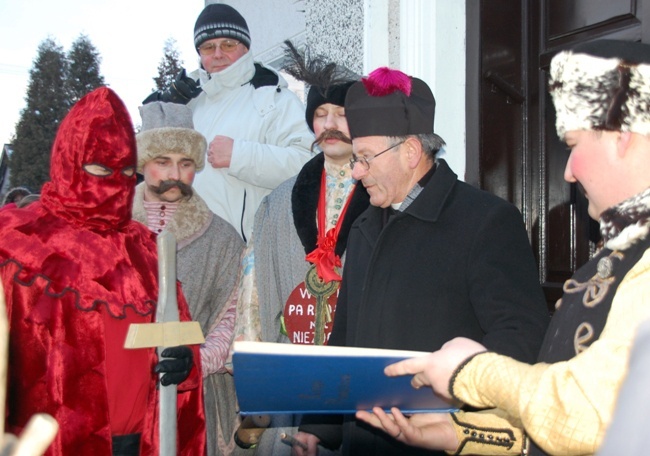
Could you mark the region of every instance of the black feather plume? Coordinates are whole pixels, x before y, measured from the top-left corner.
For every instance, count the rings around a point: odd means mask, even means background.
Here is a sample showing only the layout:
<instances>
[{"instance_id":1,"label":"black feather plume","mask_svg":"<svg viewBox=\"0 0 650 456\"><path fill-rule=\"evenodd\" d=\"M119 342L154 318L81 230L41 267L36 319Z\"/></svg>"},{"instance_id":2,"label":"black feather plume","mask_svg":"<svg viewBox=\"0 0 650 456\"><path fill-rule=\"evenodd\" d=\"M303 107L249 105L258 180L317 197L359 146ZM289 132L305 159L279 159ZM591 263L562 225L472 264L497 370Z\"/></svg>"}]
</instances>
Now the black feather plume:
<instances>
[{"instance_id":1,"label":"black feather plume","mask_svg":"<svg viewBox=\"0 0 650 456\"><path fill-rule=\"evenodd\" d=\"M311 56L309 49L305 51L298 50L289 39L283 42L286 45L284 53L285 59L282 70L311 87L318 88L322 95L326 96L330 87L336 86L342 84L358 79L358 77L348 70L340 67L335 63L327 61L322 55Z\"/></svg>"}]
</instances>

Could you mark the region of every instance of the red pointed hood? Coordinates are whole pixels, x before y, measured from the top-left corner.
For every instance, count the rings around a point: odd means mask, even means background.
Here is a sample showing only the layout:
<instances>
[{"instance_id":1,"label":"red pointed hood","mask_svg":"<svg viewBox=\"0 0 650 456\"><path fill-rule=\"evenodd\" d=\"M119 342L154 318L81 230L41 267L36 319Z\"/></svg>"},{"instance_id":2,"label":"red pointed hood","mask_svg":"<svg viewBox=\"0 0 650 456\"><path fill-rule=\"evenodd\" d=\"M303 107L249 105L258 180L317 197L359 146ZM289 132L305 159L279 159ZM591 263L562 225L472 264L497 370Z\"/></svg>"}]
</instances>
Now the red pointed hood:
<instances>
[{"instance_id":1,"label":"red pointed hood","mask_svg":"<svg viewBox=\"0 0 650 456\"><path fill-rule=\"evenodd\" d=\"M91 92L74 105L59 127L51 155L50 181L43 186L41 198L44 208L78 226L83 226L95 231L105 231L124 228L130 221L135 182L136 148L133 128L130 116L122 101L110 88L102 87ZM86 169L88 165L98 165L104 175L92 174Z\"/></svg>"}]
</instances>

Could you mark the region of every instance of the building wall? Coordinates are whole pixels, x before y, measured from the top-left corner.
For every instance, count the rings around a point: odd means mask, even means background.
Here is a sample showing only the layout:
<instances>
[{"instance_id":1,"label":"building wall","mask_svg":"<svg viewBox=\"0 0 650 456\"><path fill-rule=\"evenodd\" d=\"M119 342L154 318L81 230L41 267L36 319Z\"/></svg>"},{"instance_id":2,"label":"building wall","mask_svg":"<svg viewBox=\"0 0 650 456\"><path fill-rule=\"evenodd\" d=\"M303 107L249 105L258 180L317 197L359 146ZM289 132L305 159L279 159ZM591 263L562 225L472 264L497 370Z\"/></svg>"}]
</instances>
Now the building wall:
<instances>
[{"instance_id":1,"label":"building wall","mask_svg":"<svg viewBox=\"0 0 650 456\"><path fill-rule=\"evenodd\" d=\"M363 51L364 47L364 0L333 0L329 1L317 0L305 0L306 8L306 24L307 28L306 43L312 53L326 56L339 64L360 75L364 73L363 63L364 59Z\"/></svg>"},{"instance_id":2,"label":"building wall","mask_svg":"<svg viewBox=\"0 0 650 456\"><path fill-rule=\"evenodd\" d=\"M447 143L443 156L460 178L464 179L465 169L465 0L330 0L326 2L319 0L306 0L306 42L314 52L325 55L359 74L366 74L380 66L390 66L422 79L431 87L437 102L435 130Z\"/></svg>"},{"instance_id":3,"label":"building wall","mask_svg":"<svg viewBox=\"0 0 650 456\"><path fill-rule=\"evenodd\" d=\"M305 0L234 0L212 1L207 0L205 4L218 3L227 4L235 8L246 20L251 36L251 51L257 60L276 67L283 53L282 44L284 40L289 39L300 46L304 41L306 32L305 13Z\"/></svg>"},{"instance_id":4,"label":"building wall","mask_svg":"<svg viewBox=\"0 0 650 456\"><path fill-rule=\"evenodd\" d=\"M257 59L276 68L281 65L282 43L285 39L292 39L296 45L306 44L312 53L326 56L361 76L380 66L390 66L422 79L431 87L437 102L435 130L448 143L443 156L462 180L465 173L465 35L465 3L469 0L222 0L240 11L247 20L252 37L252 51ZM293 84L294 90L300 92L300 87Z\"/></svg>"}]
</instances>

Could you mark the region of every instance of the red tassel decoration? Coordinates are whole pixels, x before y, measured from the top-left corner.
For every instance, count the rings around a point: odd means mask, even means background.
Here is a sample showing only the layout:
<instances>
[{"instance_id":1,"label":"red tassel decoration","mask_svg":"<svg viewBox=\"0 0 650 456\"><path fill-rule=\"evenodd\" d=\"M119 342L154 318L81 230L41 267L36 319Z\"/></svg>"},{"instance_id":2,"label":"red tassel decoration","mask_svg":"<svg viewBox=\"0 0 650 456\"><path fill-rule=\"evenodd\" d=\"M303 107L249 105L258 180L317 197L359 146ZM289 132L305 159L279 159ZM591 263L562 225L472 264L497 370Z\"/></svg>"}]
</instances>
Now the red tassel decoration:
<instances>
[{"instance_id":1,"label":"red tassel decoration","mask_svg":"<svg viewBox=\"0 0 650 456\"><path fill-rule=\"evenodd\" d=\"M403 72L386 67L380 67L370 73L367 78L362 78L362 81L369 95L374 96L385 96L399 90L407 96L411 95L411 78Z\"/></svg>"}]
</instances>

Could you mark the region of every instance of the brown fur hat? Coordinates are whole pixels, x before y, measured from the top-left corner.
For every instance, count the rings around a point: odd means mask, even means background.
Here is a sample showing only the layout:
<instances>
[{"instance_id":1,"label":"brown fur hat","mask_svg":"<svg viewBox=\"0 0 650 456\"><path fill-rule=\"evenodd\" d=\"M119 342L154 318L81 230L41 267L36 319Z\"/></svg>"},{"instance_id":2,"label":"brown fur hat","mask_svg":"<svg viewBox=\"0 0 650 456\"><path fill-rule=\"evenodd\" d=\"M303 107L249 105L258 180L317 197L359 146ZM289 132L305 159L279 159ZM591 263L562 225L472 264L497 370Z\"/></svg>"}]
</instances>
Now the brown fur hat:
<instances>
[{"instance_id":1,"label":"brown fur hat","mask_svg":"<svg viewBox=\"0 0 650 456\"><path fill-rule=\"evenodd\" d=\"M178 153L183 154L195 161L197 171L201 171L204 167L207 142L202 134L194 130L191 110L185 105L161 102L152 102L139 107L142 120L142 131L136 135L137 147L137 171L142 173L144 164L157 157L169 153Z\"/></svg>"}]
</instances>

